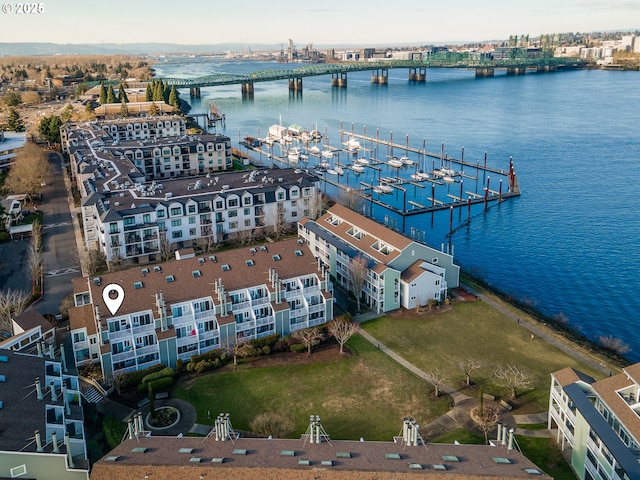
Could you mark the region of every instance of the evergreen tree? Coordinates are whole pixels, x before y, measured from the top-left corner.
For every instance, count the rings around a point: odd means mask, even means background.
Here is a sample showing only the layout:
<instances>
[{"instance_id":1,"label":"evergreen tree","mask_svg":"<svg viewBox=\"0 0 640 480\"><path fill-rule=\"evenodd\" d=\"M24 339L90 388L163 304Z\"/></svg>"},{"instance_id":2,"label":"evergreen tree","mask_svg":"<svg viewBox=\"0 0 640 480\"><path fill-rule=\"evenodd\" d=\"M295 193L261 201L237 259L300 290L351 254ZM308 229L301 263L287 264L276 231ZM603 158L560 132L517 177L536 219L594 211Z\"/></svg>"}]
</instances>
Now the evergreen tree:
<instances>
[{"instance_id":1,"label":"evergreen tree","mask_svg":"<svg viewBox=\"0 0 640 480\"><path fill-rule=\"evenodd\" d=\"M8 119L6 124L9 131L24 132L25 130L24 122L18 113L15 108L11 107L9 113Z\"/></svg>"},{"instance_id":2,"label":"evergreen tree","mask_svg":"<svg viewBox=\"0 0 640 480\"><path fill-rule=\"evenodd\" d=\"M154 102L153 102L150 108L149 113L152 116L157 116L160 112L158 105Z\"/></svg>"},{"instance_id":3,"label":"evergreen tree","mask_svg":"<svg viewBox=\"0 0 640 480\"><path fill-rule=\"evenodd\" d=\"M145 101L152 101L153 99L153 97L152 84L148 83L146 89L145 97Z\"/></svg>"},{"instance_id":4,"label":"evergreen tree","mask_svg":"<svg viewBox=\"0 0 640 480\"><path fill-rule=\"evenodd\" d=\"M167 84L165 84L163 88L163 100L165 103L169 103L170 89L169 85Z\"/></svg>"},{"instance_id":5,"label":"evergreen tree","mask_svg":"<svg viewBox=\"0 0 640 480\"><path fill-rule=\"evenodd\" d=\"M126 92L124 83L121 83L119 87L118 100L121 103L129 103L129 100L127 95Z\"/></svg>"},{"instance_id":6,"label":"evergreen tree","mask_svg":"<svg viewBox=\"0 0 640 480\"><path fill-rule=\"evenodd\" d=\"M61 115L61 116L62 123L65 123L70 120L74 113L74 108L69 102L64 109Z\"/></svg>"},{"instance_id":7,"label":"evergreen tree","mask_svg":"<svg viewBox=\"0 0 640 480\"><path fill-rule=\"evenodd\" d=\"M153 96L152 100L158 102L164 102L164 88L162 80L160 79L161 80L157 81L154 87Z\"/></svg>"},{"instance_id":8,"label":"evergreen tree","mask_svg":"<svg viewBox=\"0 0 640 480\"><path fill-rule=\"evenodd\" d=\"M107 92L107 100L106 100L108 104L118 103L114 90L112 85L109 85Z\"/></svg>"},{"instance_id":9,"label":"evergreen tree","mask_svg":"<svg viewBox=\"0 0 640 480\"><path fill-rule=\"evenodd\" d=\"M126 102L121 102L120 114L122 118L127 118L129 115L128 107Z\"/></svg>"},{"instance_id":10,"label":"evergreen tree","mask_svg":"<svg viewBox=\"0 0 640 480\"><path fill-rule=\"evenodd\" d=\"M56 115L51 116L43 118L40 123L38 129L39 133L43 140L52 143L60 143L60 128L63 123L60 117Z\"/></svg>"},{"instance_id":11,"label":"evergreen tree","mask_svg":"<svg viewBox=\"0 0 640 480\"><path fill-rule=\"evenodd\" d=\"M176 85L173 85L170 90L169 99L168 103L174 108L174 112L180 112L181 110L179 95L175 86Z\"/></svg>"},{"instance_id":12,"label":"evergreen tree","mask_svg":"<svg viewBox=\"0 0 640 480\"><path fill-rule=\"evenodd\" d=\"M100 82L100 86L99 103L102 105L106 103L107 101L107 92L103 81Z\"/></svg>"}]
</instances>

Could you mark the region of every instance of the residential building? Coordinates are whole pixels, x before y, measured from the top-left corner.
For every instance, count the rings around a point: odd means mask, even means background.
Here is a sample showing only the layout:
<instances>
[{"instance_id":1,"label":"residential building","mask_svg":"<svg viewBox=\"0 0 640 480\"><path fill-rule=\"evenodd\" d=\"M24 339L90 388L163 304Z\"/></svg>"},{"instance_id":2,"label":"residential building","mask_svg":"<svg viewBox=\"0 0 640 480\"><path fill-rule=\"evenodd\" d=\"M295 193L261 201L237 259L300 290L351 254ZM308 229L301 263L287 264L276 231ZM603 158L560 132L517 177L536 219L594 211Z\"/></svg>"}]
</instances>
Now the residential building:
<instances>
[{"instance_id":1,"label":"residential building","mask_svg":"<svg viewBox=\"0 0 640 480\"><path fill-rule=\"evenodd\" d=\"M205 256L193 256L152 266L108 273L98 277L73 279L75 306L69 311L74 358L78 366L99 361L105 378L110 379L115 374L141 369L160 363L175 367L177 359L188 361L192 355L277 333L286 336L297 330L324 324L333 317L333 301L331 284L306 245L296 238L260 246L240 248ZM113 315L104 302L103 292L115 283L124 290L123 302Z\"/></svg>"},{"instance_id":2,"label":"residential building","mask_svg":"<svg viewBox=\"0 0 640 480\"><path fill-rule=\"evenodd\" d=\"M328 478L340 480L368 480L373 478L382 480L428 478L432 480L455 479L483 480L536 478L551 479L520 452L505 444L495 446L477 445L425 444L418 432L420 426L407 420L402 434L391 441L368 441L332 440L318 424L313 425L298 439L239 438L235 435L225 435L225 428L234 433L228 426L228 417L224 415L216 420L215 434L205 438L156 436L141 434L132 435L94 465L90 480L104 480L116 478L132 478L200 480L269 478L287 480ZM316 421L312 414L310 423Z\"/></svg>"},{"instance_id":3,"label":"residential building","mask_svg":"<svg viewBox=\"0 0 640 480\"><path fill-rule=\"evenodd\" d=\"M305 218L299 224L298 232L300 237L305 239L311 251L328 270L335 282L347 290L351 289L353 271L361 261L366 264L367 272L361 294L363 303L378 313L390 311L402 307L410 309L428 304L430 300L441 301L446 298L448 289L459 286L459 267L453 263L453 256L424 245L359 214L337 203L316 221Z\"/></svg>"},{"instance_id":4,"label":"residential building","mask_svg":"<svg viewBox=\"0 0 640 480\"><path fill-rule=\"evenodd\" d=\"M179 248L189 248L200 242L214 245L224 241L241 238L250 239L274 232L279 234L304 216L311 215L319 193L316 184L317 178L292 168L228 173L212 176L133 185L133 181L126 181L126 185L116 190L100 188L82 199L84 238L88 249L98 249L104 252L108 261L120 260L129 263L146 263L160 260L163 241L173 243Z\"/></svg>"},{"instance_id":5,"label":"residential building","mask_svg":"<svg viewBox=\"0 0 640 480\"><path fill-rule=\"evenodd\" d=\"M49 478L75 480L87 480L89 475L80 391L77 376L67 371L65 362L52 348L41 356L24 354L4 349L0 349L0 431L0 478Z\"/></svg>"},{"instance_id":6,"label":"residential building","mask_svg":"<svg viewBox=\"0 0 640 480\"><path fill-rule=\"evenodd\" d=\"M569 367L551 374L548 427L556 430L556 439L562 450L570 449L571 465L578 478L582 480L630 480L640 478L640 362L622 369L622 373L598 381Z\"/></svg>"},{"instance_id":7,"label":"residential building","mask_svg":"<svg viewBox=\"0 0 640 480\"><path fill-rule=\"evenodd\" d=\"M12 336L0 341L0 349L7 349L24 353L37 353L40 355L55 343L55 326L33 308L29 309L12 318Z\"/></svg>"},{"instance_id":8,"label":"residential building","mask_svg":"<svg viewBox=\"0 0 640 480\"><path fill-rule=\"evenodd\" d=\"M26 132L14 132L0 131L0 172L6 173L21 149L26 145Z\"/></svg>"}]
</instances>

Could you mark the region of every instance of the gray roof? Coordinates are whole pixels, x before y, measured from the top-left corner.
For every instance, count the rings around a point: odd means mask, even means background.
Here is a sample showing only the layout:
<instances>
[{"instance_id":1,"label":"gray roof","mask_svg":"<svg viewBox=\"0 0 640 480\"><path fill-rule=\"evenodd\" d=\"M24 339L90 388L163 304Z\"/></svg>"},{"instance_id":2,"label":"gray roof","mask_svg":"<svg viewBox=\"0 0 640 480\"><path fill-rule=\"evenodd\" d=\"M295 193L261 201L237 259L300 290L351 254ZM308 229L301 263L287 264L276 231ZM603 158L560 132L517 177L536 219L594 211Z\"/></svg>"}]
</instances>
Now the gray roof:
<instances>
[{"instance_id":1,"label":"gray roof","mask_svg":"<svg viewBox=\"0 0 640 480\"><path fill-rule=\"evenodd\" d=\"M604 443L608 449L625 471L630 478L640 478L640 464L637 459L631 451L614 432L612 428L604 418L596 409L582 388L578 384L574 383L564 387L564 390L593 430Z\"/></svg>"}]
</instances>

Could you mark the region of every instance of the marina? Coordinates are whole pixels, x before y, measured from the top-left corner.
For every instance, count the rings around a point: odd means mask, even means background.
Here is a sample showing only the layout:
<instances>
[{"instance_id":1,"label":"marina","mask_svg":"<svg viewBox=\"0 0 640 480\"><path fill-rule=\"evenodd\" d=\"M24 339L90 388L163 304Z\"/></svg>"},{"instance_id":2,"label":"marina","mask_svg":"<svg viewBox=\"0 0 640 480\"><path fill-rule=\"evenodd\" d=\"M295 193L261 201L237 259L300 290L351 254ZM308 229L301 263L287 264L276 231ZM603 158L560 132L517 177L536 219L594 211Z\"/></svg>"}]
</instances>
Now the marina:
<instances>
[{"instance_id":1,"label":"marina","mask_svg":"<svg viewBox=\"0 0 640 480\"><path fill-rule=\"evenodd\" d=\"M411 145L409 135L405 136L405 145L393 142L393 132L389 133L389 139L381 138L379 130L375 130L375 136L368 136L364 125L362 133L355 133L353 123L350 131L344 130L341 122L338 132L341 147L334 147L327 143L329 135L325 132L322 148L319 141L301 133L307 131L298 129L294 134L286 127L272 126L263 142L247 136L242 145L271 161L271 166L299 168L314 174L323 182L323 191L328 192L328 186L361 198L364 211L372 212L374 205L388 210L401 218L403 232L405 225L405 218L445 210L466 210L465 224L472 220L472 206L481 205L484 212L492 205L521 195L512 157L507 171L487 165L487 151L481 162L465 160L463 146L460 158L449 156L442 142L439 154L427 151L425 138L419 148ZM365 171L373 173L372 178L360 180ZM465 181L474 184L475 191L465 189ZM449 237L454 230L453 221L449 222ZM378 159L382 150L386 160ZM258 160L254 160L264 166L269 166Z\"/></svg>"}]
</instances>

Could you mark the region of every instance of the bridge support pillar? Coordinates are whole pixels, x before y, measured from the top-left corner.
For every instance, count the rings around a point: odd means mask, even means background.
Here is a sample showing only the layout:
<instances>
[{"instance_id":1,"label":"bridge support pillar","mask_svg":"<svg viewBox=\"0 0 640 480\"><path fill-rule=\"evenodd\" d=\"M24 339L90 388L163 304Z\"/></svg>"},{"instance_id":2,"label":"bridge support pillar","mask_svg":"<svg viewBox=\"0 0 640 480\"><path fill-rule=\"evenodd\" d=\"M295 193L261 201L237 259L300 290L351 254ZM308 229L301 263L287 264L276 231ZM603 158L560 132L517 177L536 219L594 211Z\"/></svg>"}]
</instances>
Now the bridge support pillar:
<instances>
[{"instance_id":1,"label":"bridge support pillar","mask_svg":"<svg viewBox=\"0 0 640 480\"><path fill-rule=\"evenodd\" d=\"M521 75L526 73L526 67L507 67L506 74L509 75Z\"/></svg>"},{"instance_id":2,"label":"bridge support pillar","mask_svg":"<svg viewBox=\"0 0 640 480\"><path fill-rule=\"evenodd\" d=\"M409 75L408 77L409 81L419 82L423 83L426 82L426 67L412 68L414 67L410 68L409 69Z\"/></svg>"},{"instance_id":3,"label":"bridge support pillar","mask_svg":"<svg viewBox=\"0 0 640 480\"><path fill-rule=\"evenodd\" d=\"M377 69L372 71L371 79L371 83L376 84L382 84L387 85L388 83L388 69Z\"/></svg>"},{"instance_id":4,"label":"bridge support pillar","mask_svg":"<svg viewBox=\"0 0 640 480\"><path fill-rule=\"evenodd\" d=\"M331 85L334 87L346 88L347 86L347 73L345 72L342 72L338 73L332 73Z\"/></svg>"},{"instance_id":5,"label":"bridge support pillar","mask_svg":"<svg viewBox=\"0 0 640 480\"><path fill-rule=\"evenodd\" d=\"M289 79L289 90L292 91L297 91L302 92L303 86L302 82L302 78L291 78L293 79Z\"/></svg>"},{"instance_id":6,"label":"bridge support pillar","mask_svg":"<svg viewBox=\"0 0 640 480\"><path fill-rule=\"evenodd\" d=\"M253 95L254 91L254 86L253 82L246 82L241 84L241 90L243 95Z\"/></svg>"},{"instance_id":7,"label":"bridge support pillar","mask_svg":"<svg viewBox=\"0 0 640 480\"><path fill-rule=\"evenodd\" d=\"M200 87L191 87L190 90L190 96L193 97L199 98L201 95L201 91Z\"/></svg>"},{"instance_id":8,"label":"bridge support pillar","mask_svg":"<svg viewBox=\"0 0 640 480\"><path fill-rule=\"evenodd\" d=\"M494 68L492 67L477 67L476 70L476 78L493 77L494 75Z\"/></svg>"},{"instance_id":9,"label":"bridge support pillar","mask_svg":"<svg viewBox=\"0 0 640 480\"><path fill-rule=\"evenodd\" d=\"M543 65L545 66L540 66L536 68L537 72L553 72L557 70L557 67L554 65Z\"/></svg>"}]
</instances>

